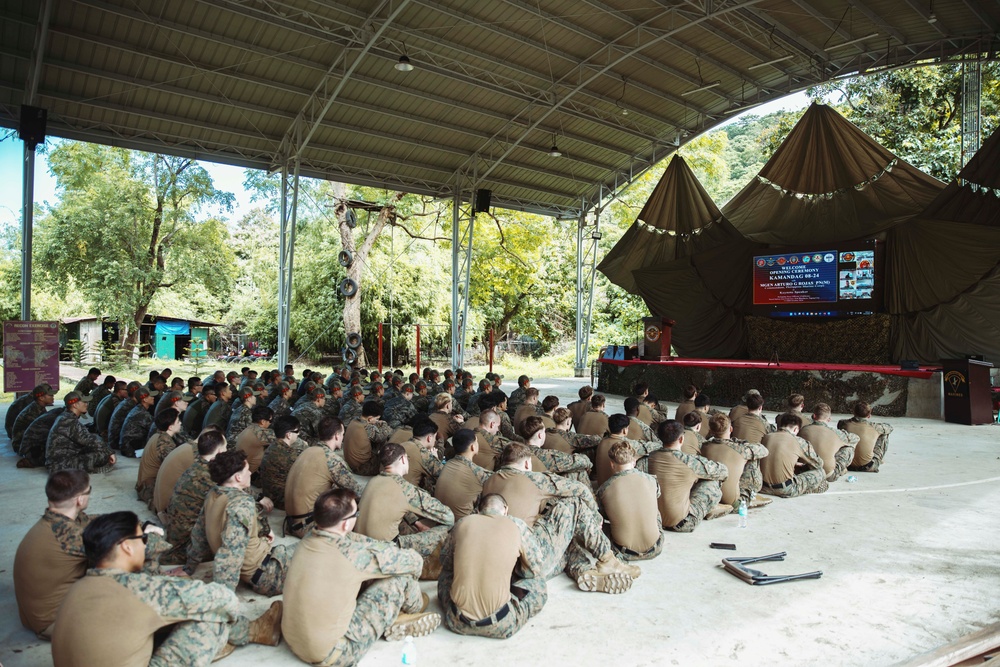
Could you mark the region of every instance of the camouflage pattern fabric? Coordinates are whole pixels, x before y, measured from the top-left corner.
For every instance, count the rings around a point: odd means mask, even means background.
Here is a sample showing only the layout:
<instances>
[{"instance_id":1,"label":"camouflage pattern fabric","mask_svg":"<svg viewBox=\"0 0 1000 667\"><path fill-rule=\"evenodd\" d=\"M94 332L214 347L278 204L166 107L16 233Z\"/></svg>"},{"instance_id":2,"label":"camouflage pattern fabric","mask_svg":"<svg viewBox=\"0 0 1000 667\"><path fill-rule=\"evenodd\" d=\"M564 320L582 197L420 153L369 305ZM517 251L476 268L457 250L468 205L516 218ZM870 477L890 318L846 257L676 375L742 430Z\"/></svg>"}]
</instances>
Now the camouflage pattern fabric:
<instances>
[{"instance_id":1,"label":"camouflage pattern fabric","mask_svg":"<svg viewBox=\"0 0 1000 667\"><path fill-rule=\"evenodd\" d=\"M36 401L32 400L28 405L24 407L14 420L11 432L11 440L14 451L20 451L20 446L25 432L31 423L46 412L47 406L41 405Z\"/></svg>"},{"instance_id":2,"label":"camouflage pattern fabric","mask_svg":"<svg viewBox=\"0 0 1000 667\"><path fill-rule=\"evenodd\" d=\"M93 414L95 427L99 436L100 436L107 442L108 431L110 420L115 409L120 403L123 400L116 395L111 394L103 398Z\"/></svg>"},{"instance_id":3,"label":"camouflage pattern fabric","mask_svg":"<svg viewBox=\"0 0 1000 667\"><path fill-rule=\"evenodd\" d=\"M345 399L338 416L345 425L356 418L361 417L363 405L352 398Z\"/></svg>"},{"instance_id":4,"label":"camouflage pattern fabric","mask_svg":"<svg viewBox=\"0 0 1000 667\"><path fill-rule=\"evenodd\" d=\"M280 393L269 402L268 407L274 412L274 420L276 420L283 416L290 415L291 413L291 408L286 399Z\"/></svg>"},{"instance_id":5,"label":"camouflage pattern fabric","mask_svg":"<svg viewBox=\"0 0 1000 667\"><path fill-rule=\"evenodd\" d=\"M721 501L722 497L721 483L717 480L701 479L693 485L690 495L690 508L687 516L675 526L665 528L674 532L689 533L695 529L709 512Z\"/></svg>"},{"instance_id":6,"label":"camouflage pattern fabric","mask_svg":"<svg viewBox=\"0 0 1000 667\"><path fill-rule=\"evenodd\" d=\"M290 445L278 440L271 444L264 453L259 469L262 489L266 497L270 498L277 508L284 509L285 491L285 486L288 473L297 458L311 444L300 438Z\"/></svg>"},{"instance_id":7,"label":"camouflage pattern fabric","mask_svg":"<svg viewBox=\"0 0 1000 667\"><path fill-rule=\"evenodd\" d=\"M412 425L414 417L417 417L417 410L412 403L401 396L399 396L386 403L382 419L386 422L394 429L398 428L403 425Z\"/></svg>"},{"instance_id":8,"label":"camouflage pattern fabric","mask_svg":"<svg viewBox=\"0 0 1000 667\"><path fill-rule=\"evenodd\" d=\"M791 480L791 484L781 488L762 487L760 492L785 498L797 497L809 493L825 491L827 487L826 476L822 460L817 454L812 444L800 437L794 436L800 447L804 456L814 468L795 475ZM743 477L741 477L741 502L743 499L742 492Z\"/></svg>"},{"instance_id":9,"label":"camouflage pattern fabric","mask_svg":"<svg viewBox=\"0 0 1000 667\"><path fill-rule=\"evenodd\" d=\"M536 578L549 579L564 570L575 581L585 572L593 568L593 559L602 559L612 552L612 547L602 528L603 520L595 507L578 497L559 499L547 513L538 519L532 529L545 555L537 570L530 573Z\"/></svg>"},{"instance_id":10,"label":"camouflage pattern fabric","mask_svg":"<svg viewBox=\"0 0 1000 667\"><path fill-rule=\"evenodd\" d=\"M65 408L57 408L47 412L36 419L29 425L23 436L18 454L27 459L36 467L46 466L46 453L48 436L55 422L61 414L65 412Z\"/></svg>"},{"instance_id":11,"label":"camouflage pattern fabric","mask_svg":"<svg viewBox=\"0 0 1000 667\"><path fill-rule=\"evenodd\" d=\"M214 485L208 471L208 463L198 456L194 462L181 476L176 484L165 513L166 538L173 546L172 551L161 560L166 563L186 563L186 553L189 545L191 531L199 516L207 493Z\"/></svg>"},{"instance_id":12,"label":"camouflage pattern fabric","mask_svg":"<svg viewBox=\"0 0 1000 667\"><path fill-rule=\"evenodd\" d=\"M182 430L190 437L195 438L200 433L204 420L204 416L211 405L201 395L191 403L185 411L182 418Z\"/></svg>"},{"instance_id":13,"label":"camouflage pattern fabric","mask_svg":"<svg viewBox=\"0 0 1000 667\"><path fill-rule=\"evenodd\" d=\"M509 415L513 416L517 411L520 406L524 403L526 390L521 387L519 387L512 391L508 398L507 404L508 406L507 411Z\"/></svg>"},{"instance_id":14,"label":"camouflage pattern fabric","mask_svg":"<svg viewBox=\"0 0 1000 667\"><path fill-rule=\"evenodd\" d=\"M12 437L12 430L14 422L20 413L30 403L35 399L31 393L27 393L15 399L8 409L5 418L5 429L8 437Z\"/></svg>"},{"instance_id":15,"label":"camouflage pattern fabric","mask_svg":"<svg viewBox=\"0 0 1000 667\"><path fill-rule=\"evenodd\" d=\"M79 417L66 409L55 421L47 438L45 453L46 464L50 472L66 469L80 469L92 474L108 472L114 467L108 462L112 453L99 437L86 429L80 422Z\"/></svg>"},{"instance_id":16,"label":"camouflage pattern fabric","mask_svg":"<svg viewBox=\"0 0 1000 667\"><path fill-rule=\"evenodd\" d=\"M86 396L90 395L98 386L88 375L83 377L75 386L74 391L78 392Z\"/></svg>"},{"instance_id":17,"label":"camouflage pattern fabric","mask_svg":"<svg viewBox=\"0 0 1000 667\"><path fill-rule=\"evenodd\" d=\"M148 439L150 427L154 425L153 416L142 404L134 406L126 417L122 426L120 435L119 446L123 455L131 457L135 456L136 451L142 448Z\"/></svg>"},{"instance_id":18,"label":"camouflage pattern fabric","mask_svg":"<svg viewBox=\"0 0 1000 667\"><path fill-rule=\"evenodd\" d=\"M127 417L131 411L138 403L130 396L122 400L115 408L110 420L108 427L108 434L107 441L108 445L114 449L118 449L120 445L120 438L123 425Z\"/></svg>"},{"instance_id":19,"label":"camouflage pattern fabric","mask_svg":"<svg viewBox=\"0 0 1000 667\"><path fill-rule=\"evenodd\" d=\"M226 435L227 441L235 443L239 435L252 423L251 419L252 409L241 403L233 409L227 426Z\"/></svg>"},{"instance_id":20,"label":"camouflage pattern fabric","mask_svg":"<svg viewBox=\"0 0 1000 667\"><path fill-rule=\"evenodd\" d=\"M97 409L101 401L108 396L111 395L111 390L106 387L102 384L95 389L91 395L91 400L88 404L87 414L92 417L94 417Z\"/></svg>"},{"instance_id":21,"label":"camouflage pattern fabric","mask_svg":"<svg viewBox=\"0 0 1000 667\"><path fill-rule=\"evenodd\" d=\"M199 432L208 426L213 425L217 426L224 431L227 427L231 415L232 407L219 398L206 411L203 423L199 426ZM230 449L234 447L234 443L227 443Z\"/></svg>"},{"instance_id":22,"label":"camouflage pattern fabric","mask_svg":"<svg viewBox=\"0 0 1000 667\"><path fill-rule=\"evenodd\" d=\"M318 426L320 421L324 415L322 409L312 400L303 400L297 404L291 413L300 421L300 439L306 439L310 444L318 442Z\"/></svg>"},{"instance_id":23,"label":"camouflage pattern fabric","mask_svg":"<svg viewBox=\"0 0 1000 667\"><path fill-rule=\"evenodd\" d=\"M589 474L593 465L590 459L584 454L569 454L556 450L528 446L532 453L544 464L549 472L557 473L569 479L589 484Z\"/></svg>"},{"instance_id":24,"label":"camouflage pattern fabric","mask_svg":"<svg viewBox=\"0 0 1000 667\"><path fill-rule=\"evenodd\" d=\"M176 448L177 444L173 438L163 432L158 432L145 444L143 457L150 455L158 469L168 454ZM138 499L148 505L151 510L153 509L153 493L155 486L155 477L147 480L139 480L135 487Z\"/></svg>"}]
</instances>

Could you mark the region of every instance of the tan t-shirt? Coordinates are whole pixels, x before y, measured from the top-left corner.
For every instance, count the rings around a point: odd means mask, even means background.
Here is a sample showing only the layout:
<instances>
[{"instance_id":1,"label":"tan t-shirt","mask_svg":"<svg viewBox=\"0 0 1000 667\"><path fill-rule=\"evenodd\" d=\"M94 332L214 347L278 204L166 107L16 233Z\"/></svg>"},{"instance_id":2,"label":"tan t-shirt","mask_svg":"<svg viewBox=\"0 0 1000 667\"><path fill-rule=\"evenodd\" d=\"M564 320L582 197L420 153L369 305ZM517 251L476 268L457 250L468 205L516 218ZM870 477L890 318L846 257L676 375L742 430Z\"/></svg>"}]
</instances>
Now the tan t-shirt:
<instances>
[{"instance_id":1,"label":"tan t-shirt","mask_svg":"<svg viewBox=\"0 0 1000 667\"><path fill-rule=\"evenodd\" d=\"M293 464L286 478L285 493L285 510L287 516L299 516L312 512L315 502L319 495L333 487L334 483L326 460L325 445L310 446L302 452Z\"/></svg>"},{"instance_id":2,"label":"tan t-shirt","mask_svg":"<svg viewBox=\"0 0 1000 667\"><path fill-rule=\"evenodd\" d=\"M847 444L842 440L834 429L825 425L813 422L801 428L799 436L811 443L816 452L824 462L824 471L829 475L836 467L835 454Z\"/></svg>"},{"instance_id":3,"label":"tan t-shirt","mask_svg":"<svg viewBox=\"0 0 1000 667\"><path fill-rule=\"evenodd\" d=\"M158 472L166 456L160 457L163 447L156 447L162 440L166 446L172 451L174 447L172 438L165 433L157 432L148 440L141 456L137 478L136 490L138 490L146 483L154 483Z\"/></svg>"},{"instance_id":4,"label":"tan t-shirt","mask_svg":"<svg viewBox=\"0 0 1000 667\"><path fill-rule=\"evenodd\" d=\"M685 400L679 404L676 410L674 420L681 421L686 414L695 410L695 405L693 400Z\"/></svg>"},{"instance_id":5,"label":"tan t-shirt","mask_svg":"<svg viewBox=\"0 0 1000 667\"><path fill-rule=\"evenodd\" d=\"M571 419L574 429L578 430L577 428L580 420L584 414L590 410L591 406L591 403L588 399L587 401L580 400L569 403L566 407L571 411Z\"/></svg>"},{"instance_id":6,"label":"tan t-shirt","mask_svg":"<svg viewBox=\"0 0 1000 667\"><path fill-rule=\"evenodd\" d=\"M701 441L698 436L701 434L686 427L683 433L684 437L681 448L683 452L693 455L701 455Z\"/></svg>"},{"instance_id":7,"label":"tan t-shirt","mask_svg":"<svg viewBox=\"0 0 1000 667\"><path fill-rule=\"evenodd\" d=\"M435 497L451 509L455 517L456 521L475 512L475 504L483 489L483 485L467 460L457 456L447 462L439 476L435 490Z\"/></svg>"},{"instance_id":8,"label":"tan t-shirt","mask_svg":"<svg viewBox=\"0 0 1000 667\"><path fill-rule=\"evenodd\" d=\"M560 451L569 454L573 454L574 452L573 448L568 439L559 433L547 432L545 441L542 448Z\"/></svg>"},{"instance_id":9,"label":"tan t-shirt","mask_svg":"<svg viewBox=\"0 0 1000 667\"><path fill-rule=\"evenodd\" d=\"M528 417L538 415L537 405L525 403L518 408L512 421L516 433L520 434L520 429L522 424Z\"/></svg>"},{"instance_id":10,"label":"tan t-shirt","mask_svg":"<svg viewBox=\"0 0 1000 667\"><path fill-rule=\"evenodd\" d=\"M721 463L727 467L729 474L726 480L722 482L722 496L721 503L732 505L739 496L739 481L747 461L742 454L723 442L707 442L702 445L702 456L711 460Z\"/></svg>"},{"instance_id":11,"label":"tan t-shirt","mask_svg":"<svg viewBox=\"0 0 1000 667\"><path fill-rule=\"evenodd\" d=\"M226 529L227 521L226 509L230 499L226 493L219 492L217 486L206 494L204 505L205 525L206 537L213 554L217 553L223 542L223 535ZM265 558L270 552L270 543L259 536L259 529L256 510L252 515L252 524L248 530L248 541L240 574L240 579L248 584Z\"/></svg>"},{"instance_id":12,"label":"tan t-shirt","mask_svg":"<svg viewBox=\"0 0 1000 667\"><path fill-rule=\"evenodd\" d=\"M460 424L453 422L450 415L442 412L434 412L430 413L429 418L437 425L438 429L437 440L442 441L446 440L461 428L467 428L464 423Z\"/></svg>"},{"instance_id":13,"label":"tan t-shirt","mask_svg":"<svg viewBox=\"0 0 1000 667\"><path fill-rule=\"evenodd\" d=\"M162 618L157 612L110 576L89 575L81 579L72 586L57 615L52 640L52 656L55 667L94 667L98 666L133 667L147 667L152 656L155 632L176 621Z\"/></svg>"},{"instance_id":14,"label":"tan t-shirt","mask_svg":"<svg viewBox=\"0 0 1000 667\"><path fill-rule=\"evenodd\" d=\"M685 519L690 510L690 491L699 478L692 469L680 460L667 448L650 453L648 460L649 471L656 479L659 484L661 492L657 502L663 527L672 528Z\"/></svg>"},{"instance_id":15,"label":"tan t-shirt","mask_svg":"<svg viewBox=\"0 0 1000 667\"><path fill-rule=\"evenodd\" d=\"M452 538L454 542L454 577L450 591L451 600L463 615L472 620L478 620L488 617L509 601L511 596L510 590L511 576L521 550L521 538L517 525L504 515L471 515L458 522L452 530Z\"/></svg>"},{"instance_id":16,"label":"tan t-shirt","mask_svg":"<svg viewBox=\"0 0 1000 667\"><path fill-rule=\"evenodd\" d=\"M525 475L508 467L503 467L492 476L483 486L483 494L497 493L503 496L508 506L508 514L519 518L526 522L530 528L537 521L540 511L548 496L539 489L535 483Z\"/></svg>"},{"instance_id":17,"label":"tan t-shirt","mask_svg":"<svg viewBox=\"0 0 1000 667\"><path fill-rule=\"evenodd\" d=\"M593 411L588 411L580 419L576 431L581 434L603 436L607 433L608 427L608 416L605 412Z\"/></svg>"},{"instance_id":18,"label":"tan t-shirt","mask_svg":"<svg viewBox=\"0 0 1000 667\"><path fill-rule=\"evenodd\" d=\"M595 455L594 477L598 487L608 480L612 474L609 453L610 449L615 443L623 440L622 436L610 436L604 438L598 446Z\"/></svg>"},{"instance_id":19,"label":"tan t-shirt","mask_svg":"<svg viewBox=\"0 0 1000 667\"><path fill-rule=\"evenodd\" d=\"M733 422L733 430L732 437L736 439L745 440L752 443L761 443L763 438L768 432L768 428L766 424L758 415L754 414L746 413Z\"/></svg>"},{"instance_id":20,"label":"tan t-shirt","mask_svg":"<svg viewBox=\"0 0 1000 667\"><path fill-rule=\"evenodd\" d=\"M840 423L841 428L858 436L859 440L855 449L855 454L851 464L852 467L858 467L867 465L872 461L874 452L875 445L880 434L875 428L868 424L863 422L847 420L842 420Z\"/></svg>"},{"instance_id":21,"label":"tan t-shirt","mask_svg":"<svg viewBox=\"0 0 1000 667\"><path fill-rule=\"evenodd\" d=\"M795 476L795 465L802 457L802 449L796 436L786 431L781 431L764 436L762 444L768 449L768 456L762 459L760 464L763 481L768 484L779 484L785 482Z\"/></svg>"},{"instance_id":22,"label":"tan t-shirt","mask_svg":"<svg viewBox=\"0 0 1000 667\"><path fill-rule=\"evenodd\" d=\"M749 413L748 407L744 404L740 404L735 406L730 410L729 417L731 423L733 423L740 417Z\"/></svg>"},{"instance_id":23,"label":"tan t-shirt","mask_svg":"<svg viewBox=\"0 0 1000 667\"><path fill-rule=\"evenodd\" d=\"M246 454L251 473L255 473L259 468L268 444L260 436L260 431L252 425L240 433L236 441L236 450L244 452Z\"/></svg>"},{"instance_id":24,"label":"tan t-shirt","mask_svg":"<svg viewBox=\"0 0 1000 667\"><path fill-rule=\"evenodd\" d=\"M598 491L598 496L603 512L610 522L613 541L619 546L640 553L644 553L653 547L660 538L661 528L657 499L661 494L656 478L633 468L613 475Z\"/></svg>"},{"instance_id":25,"label":"tan t-shirt","mask_svg":"<svg viewBox=\"0 0 1000 667\"><path fill-rule=\"evenodd\" d=\"M372 478L366 487L359 504L359 514L355 528L356 532L379 540L394 541L399 534L399 525L405 514L412 510L399 484L393 476L381 474Z\"/></svg>"},{"instance_id":26,"label":"tan t-shirt","mask_svg":"<svg viewBox=\"0 0 1000 667\"><path fill-rule=\"evenodd\" d=\"M166 510L176 484L185 471L193 464L196 456L196 449L188 442L175 448L164 460L157 473L153 496L155 511L160 512Z\"/></svg>"}]
</instances>

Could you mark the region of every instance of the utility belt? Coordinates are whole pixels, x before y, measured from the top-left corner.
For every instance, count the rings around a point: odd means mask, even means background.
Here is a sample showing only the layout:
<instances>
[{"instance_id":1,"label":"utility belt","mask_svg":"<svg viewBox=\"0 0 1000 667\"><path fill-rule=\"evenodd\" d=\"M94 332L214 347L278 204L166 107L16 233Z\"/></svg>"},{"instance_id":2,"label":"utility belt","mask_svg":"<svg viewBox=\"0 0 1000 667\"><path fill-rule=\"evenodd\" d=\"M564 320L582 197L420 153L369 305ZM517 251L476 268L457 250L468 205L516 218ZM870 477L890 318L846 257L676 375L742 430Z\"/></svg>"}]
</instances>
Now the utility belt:
<instances>
[{"instance_id":1,"label":"utility belt","mask_svg":"<svg viewBox=\"0 0 1000 667\"><path fill-rule=\"evenodd\" d=\"M307 513L296 515L287 515L284 520L282 525L283 531L283 536L287 536L287 533L293 533L298 530L303 529L313 522L313 512L307 512Z\"/></svg>"},{"instance_id":2,"label":"utility belt","mask_svg":"<svg viewBox=\"0 0 1000 667\"><path fill-rule=\"evenodd\" d=\"M626 555L636 557L640 557L648 555L654 552L656 548L656 543L651 547L643 552L639 552L617 544L618 543L614 543L615 548L620 552Z\"/></svg>"},{"instance_id":3,"label":"utility belt","mask_svg":"<svg viewBox=\"0 0 1000 667\"><path fill-rule=\"evenodd\" d=\"M497 624L507 616L510 612L510 602L506 603L499 609L488 617L478 620L474 620L470 619L460 612L453 602L451 604L453 612L457 615L459 619L465 623L474 627L484 627Z\"/></svg>"},{"instance_id":4,"label":"utility belt","mask_svg":"<svg viewBox=\"0 0 1000 667\"><path fill-rule=\"evenodd\" d=\"M785 481L777 484L772 484L764 482L763 485L764 486L774 490L783 489L793 484L794 479L789 479Z\"/></svg>"}]
</instances>

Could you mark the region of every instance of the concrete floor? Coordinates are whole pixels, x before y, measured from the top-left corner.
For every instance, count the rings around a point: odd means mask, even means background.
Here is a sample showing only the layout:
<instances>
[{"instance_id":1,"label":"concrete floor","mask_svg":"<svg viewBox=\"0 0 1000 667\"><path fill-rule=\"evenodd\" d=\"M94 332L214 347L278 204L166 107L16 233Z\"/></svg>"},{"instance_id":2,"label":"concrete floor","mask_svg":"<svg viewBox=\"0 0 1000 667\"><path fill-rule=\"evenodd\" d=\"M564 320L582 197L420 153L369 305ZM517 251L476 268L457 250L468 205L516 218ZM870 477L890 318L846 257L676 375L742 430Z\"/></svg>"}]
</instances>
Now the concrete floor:
<instances>
[{"instance_id":1,"label":"concrete floor","mask_svg":"<svg viewBox=\"0 0 1000 667\"><path fill-rule=\"evenodd\" d=\"M891 665L1000 620L1000 427L964 427L935 420L891 419L894 429L886 462L880 474L859 474L856 484L837 481L826 494L781 501L751 512L748 529L737 528L735 515L703 524L693 535L667 534L664 554L642 565L643 575L629 592L616 596L582 593L564 575L549 582L549 604L516 637L506 641L461 637L443 629L417 641L420 664L480 665L535 664L614 665ZM7 518L0 527L0 663L8 667L51 664L49 645L20 626L13 594L10 568L18 542L44 509L43 470L17 470L8 440L0 435L0 497ZM770 574L823 570L823 578L754 588L721 571L720 560L729 555L762 555L787 550L787 561L760 566ZM126 459L111 474L95 479L90 511L95 514L125 508L148 515L132 491L138 462ZM239 648L225 663L235 665L300 665L287 646ZM402 644L378 641L362 664L371 666L399 664ZM581 379L537 380L543 396L552 393L572 401ZM269 602L241 588L248 616L263 610ZM709 550L712 541L737 543L736 552ZM621 397L609 397L609 412L621 407ZM436 606L435 585L424 583L424 588ZM281 513L276 513L271 522L280 533Z\"/></svg>"}]
</instances>

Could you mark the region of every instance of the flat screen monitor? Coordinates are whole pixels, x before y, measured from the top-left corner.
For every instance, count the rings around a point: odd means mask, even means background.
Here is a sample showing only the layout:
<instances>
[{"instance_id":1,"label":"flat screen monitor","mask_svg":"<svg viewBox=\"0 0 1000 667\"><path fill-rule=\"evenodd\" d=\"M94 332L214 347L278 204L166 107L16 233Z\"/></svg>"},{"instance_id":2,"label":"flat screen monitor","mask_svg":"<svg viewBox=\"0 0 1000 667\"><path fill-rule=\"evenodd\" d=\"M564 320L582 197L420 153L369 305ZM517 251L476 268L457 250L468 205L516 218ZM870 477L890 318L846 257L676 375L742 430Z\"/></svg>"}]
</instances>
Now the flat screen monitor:
<instances>
[{"instance_id":1,"label":"flat screen monitor","mask_svg":"<svg viewBox=\"0 0 1000 667\"><path fill-rule=\"evenodd\" d=\"M773 248L753 257L753 314L774 317L842 317L874 314L881 309L882 269L883 255L880 243L873 239L852 242L827 244L803 248Z\"/></svg>"}]
</instances>

